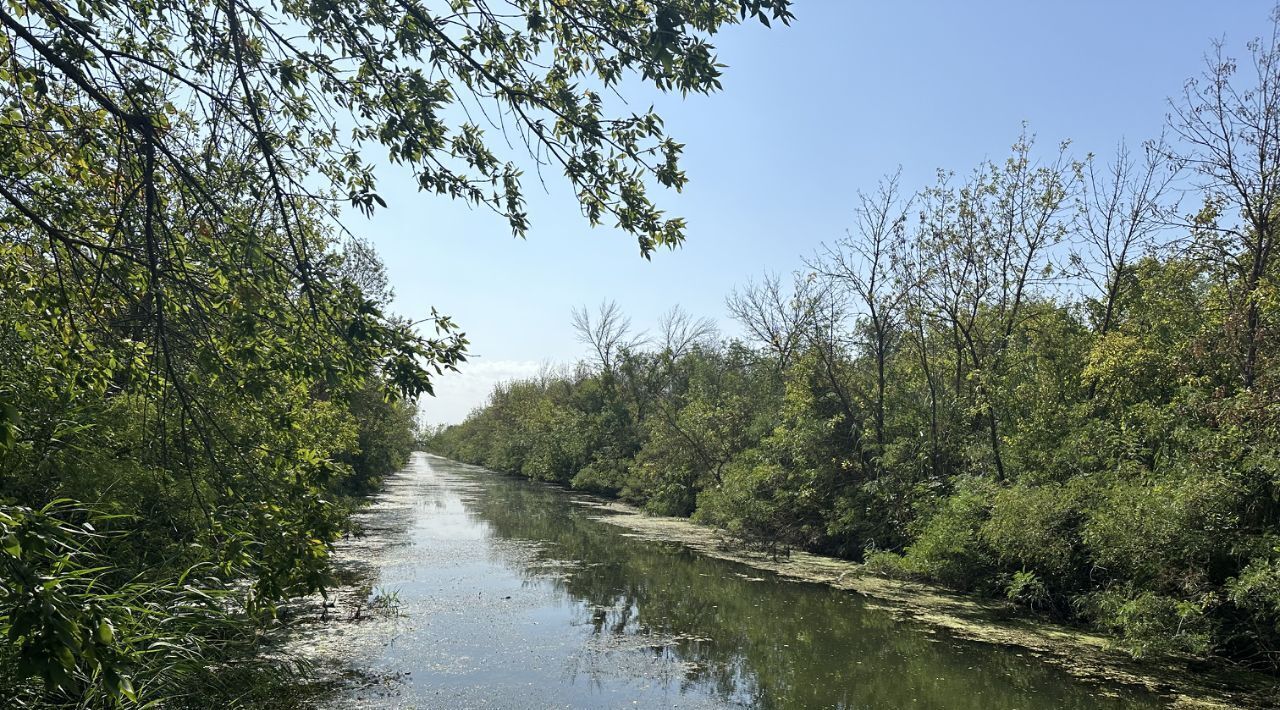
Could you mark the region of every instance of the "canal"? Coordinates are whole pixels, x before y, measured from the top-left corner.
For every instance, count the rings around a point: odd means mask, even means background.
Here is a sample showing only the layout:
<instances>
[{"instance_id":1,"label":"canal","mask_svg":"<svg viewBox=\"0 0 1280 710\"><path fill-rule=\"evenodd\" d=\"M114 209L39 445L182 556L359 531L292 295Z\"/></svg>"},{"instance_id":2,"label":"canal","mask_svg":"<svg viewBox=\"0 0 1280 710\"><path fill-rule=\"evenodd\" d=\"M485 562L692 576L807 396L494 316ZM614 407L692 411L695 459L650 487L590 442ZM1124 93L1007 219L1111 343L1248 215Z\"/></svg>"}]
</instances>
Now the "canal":
<instances>
[{"instance_id":1,"label":"canal","mask_svg":"<svg viewBox=\"0 0 1280 710\"><path fill-rule=\"evenodd\" d=\"M1161 699L1141 691L1085 683L1019 649L963 641L926 626L900 620L858 595L821 585L791 581L732 562L706 557L674 544L647 540L600 520L606 514L572 492L417 453L407 469L391 479L375 504L359 515L367 535L341 547L339 561L358 568L372 592L333 611L354 622L320 626L294 641L295 648L322 663L339 657L353 681L329 703L334 708L608 708L665 707L1042 709L1160 707Z\"/></svg>"}]
</instances>

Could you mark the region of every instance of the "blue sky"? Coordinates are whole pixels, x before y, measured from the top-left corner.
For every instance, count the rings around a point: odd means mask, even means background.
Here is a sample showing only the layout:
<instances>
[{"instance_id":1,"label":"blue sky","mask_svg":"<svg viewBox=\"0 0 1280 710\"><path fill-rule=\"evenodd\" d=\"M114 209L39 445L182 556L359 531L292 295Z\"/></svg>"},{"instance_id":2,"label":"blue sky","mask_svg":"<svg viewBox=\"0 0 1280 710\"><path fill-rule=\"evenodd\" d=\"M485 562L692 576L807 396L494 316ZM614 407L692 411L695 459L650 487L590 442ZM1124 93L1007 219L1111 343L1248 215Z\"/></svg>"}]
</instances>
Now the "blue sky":
<instances>
[{"instance_id":1,"label":"blue sky","mask_svg":"<svg viewBox=\"0 0 1280 710\"><path fill-rule=\"evenodd\" d=\"M927 185L938 167L964 172L985 158L1003 158L1026 120L1045 151L1070 138L1074 153L1108 155L1122 138L1135 145L1160 133L1169 99L1199 70L1213 38L1225 38L1233 56L1242 56L1247 39L1270 29L1271 0L1196 2L874 2L797 0L792 27L733 26L713 40L726 69L723 92L707 97L665 96L642 87L627 96L635 108L657 107L671 136L687 144L683 165L691 180L683 194L657 194L660 206L689 220L687 243L677 251L659 251L649 263L640 258L634 239L613 229L588 227L568 189L549 178L546 192L532 179L526 184L532 225L527 240L514 240L502 218L417 192L405 172L383 167L380 192L390 205L370 219L352 216L348 225L371 239L387 264L398 313L420 319L433 307L454 317L471 340L471 360L462 373L438 380L438 397L421 403L427 422L458 422L499 379L533 374L541 363L573 362L584 354L569 325L570 308L613 298L644 328L676 302L692 313L717 318L727 333L737 330L724 316L723 299L732 287L766 270L790 272L821 243L839 238L852 223L853 197L901 166L904 189ZM372 148L368 159L386 163Z\"/></svg>"}]
</instances>

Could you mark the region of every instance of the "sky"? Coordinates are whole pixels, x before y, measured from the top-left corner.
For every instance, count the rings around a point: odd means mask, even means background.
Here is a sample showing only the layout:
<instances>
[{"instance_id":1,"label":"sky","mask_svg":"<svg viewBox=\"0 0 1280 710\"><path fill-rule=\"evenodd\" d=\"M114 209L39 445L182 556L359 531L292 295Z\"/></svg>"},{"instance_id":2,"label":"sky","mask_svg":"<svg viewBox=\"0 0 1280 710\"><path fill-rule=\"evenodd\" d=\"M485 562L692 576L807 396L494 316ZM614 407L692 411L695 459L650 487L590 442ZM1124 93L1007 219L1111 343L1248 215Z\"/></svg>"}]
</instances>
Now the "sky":
<instances>
[{"instance_id":1,"label":"sky","mask_svg":"<svg viewBox=\"0 0 1280 710\"><path fill-rule=\"evenodd\" d=\"M725 315L724 298L733 288L767 271L789 274L822 244L841 238L852 225L857 192L873 190L880 178L901 169L904 190L928 186L938 168L966 172L985 159L1002 159L1026 122L1045 154L1069 138L1073 154L1108 156L1122 139L1134 146L1160 133L1171 98L1179 95L1186 80L1200 72L1213 39L1225 39L1230 55L1242 57L1247 40L1269 29L1272 0L1011 2L796 0L791 27L730 26L712 40L726 68L721 92L708 96L665 95L633 82L626 93L633 111L655 106L672 137L686 144L682 165L691 180L682 193L653 194L660 207L689 221L684 246L642 260L634 238L610 227L590 228L564 182L526 180L531 227L525 240L514 239L503 217L418 191L407 173L391 167L373 146L367 159L381 164L379 192L389 205L371 218L351 215L347 225L373 242L387 266L396 312L417 320L434 308L454 318L471 342L462 372L437 379L435 396L420 404L426 423L459 422L501 380L534 375L543 365L575 362L586 354L570 326L570 308L615 299L639 328L651 327L673 304L718 321L728 335L739 331Z\"/></svg>"}]
</instances>

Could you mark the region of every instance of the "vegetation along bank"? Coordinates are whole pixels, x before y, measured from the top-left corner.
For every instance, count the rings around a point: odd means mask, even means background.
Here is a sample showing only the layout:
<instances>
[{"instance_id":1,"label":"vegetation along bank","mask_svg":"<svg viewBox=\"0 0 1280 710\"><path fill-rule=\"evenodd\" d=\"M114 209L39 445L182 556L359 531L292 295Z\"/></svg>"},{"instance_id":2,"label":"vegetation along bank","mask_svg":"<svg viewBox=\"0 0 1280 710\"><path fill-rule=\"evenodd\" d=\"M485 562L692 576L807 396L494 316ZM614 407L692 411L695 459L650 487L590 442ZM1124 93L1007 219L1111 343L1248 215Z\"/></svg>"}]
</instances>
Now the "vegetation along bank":
<instances>
[{"instance_id":1,"label":"vegetation along bank","mask_svg":"<svg viewBox=\"0 0 1280 710\"><path fill-rule=\"evenodd\" d=\"M638 334L616 304L575 311L572 322L592 357L576 368L503 384L463 423L433 432L431 450L463 461L618 497L659 515L693 517L763 551L805 550L864 563L869 571L1007 600L1043 614L1103 631L1138 657L1174 653L1272 672L1280 670L1280 187L1273 178L1280 170L1280 48L1273 39L1253 44L1238 64L1219 47L1172 107L1161 138L1103 159L1019 136L1009 156L910 190L894 176L861 198L850 235L809 255L807 269L790 276L767 275L726 296L727 308L745 336L722 337L710 322L673 309L652 334Z\"/></svg>"}]
</instances>

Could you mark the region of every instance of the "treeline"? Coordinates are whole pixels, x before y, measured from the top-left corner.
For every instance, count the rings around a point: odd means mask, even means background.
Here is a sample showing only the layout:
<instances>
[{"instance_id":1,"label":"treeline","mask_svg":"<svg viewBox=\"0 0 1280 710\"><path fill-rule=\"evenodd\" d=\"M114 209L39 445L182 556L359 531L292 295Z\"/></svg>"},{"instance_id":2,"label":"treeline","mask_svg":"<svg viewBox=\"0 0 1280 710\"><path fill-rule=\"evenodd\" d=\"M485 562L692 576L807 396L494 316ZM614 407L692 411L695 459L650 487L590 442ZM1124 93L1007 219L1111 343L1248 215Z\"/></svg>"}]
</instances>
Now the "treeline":
<instances>
[{"instance_id":1,"label":"treeline","mask_svg":"<svg viewBox=\"0 0 1280 710\"><path fill-rule=\"evenodd\" d=\"M1164 139L1106 161L1037 149L1025 134L1004 162L985 162L966 175L940 174L936 184L906 195L894 177L858 201L856 225L847 238L821 248L794 278L765 277L728 296L728 309L748 336L725 339L707 322L673 309L650 337L638 335L616 305L574 312L574 325L593 357L574 370L501 385L464 423L438 431L428 444L441 454L494 469L620 496L658 514L691 515L754 544L793 546L867 562L868 569L1003 598L1060 617L1111 631L1134 653L1184 652L1274 670L1280 667L1280 354L1277 250L1280 226L1280 54L1274 41L1262 41L1238 65L1219 51L1173 107Z\"/></svg>"}]
</instances>

